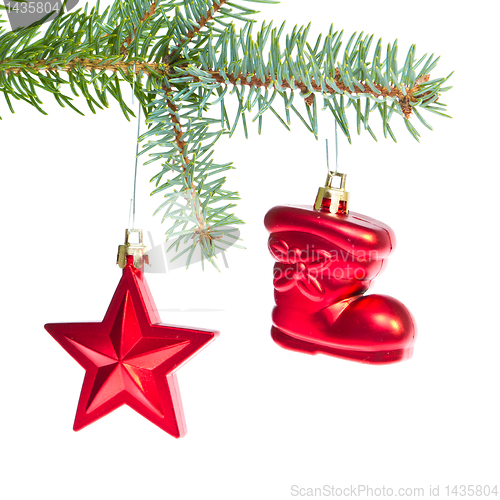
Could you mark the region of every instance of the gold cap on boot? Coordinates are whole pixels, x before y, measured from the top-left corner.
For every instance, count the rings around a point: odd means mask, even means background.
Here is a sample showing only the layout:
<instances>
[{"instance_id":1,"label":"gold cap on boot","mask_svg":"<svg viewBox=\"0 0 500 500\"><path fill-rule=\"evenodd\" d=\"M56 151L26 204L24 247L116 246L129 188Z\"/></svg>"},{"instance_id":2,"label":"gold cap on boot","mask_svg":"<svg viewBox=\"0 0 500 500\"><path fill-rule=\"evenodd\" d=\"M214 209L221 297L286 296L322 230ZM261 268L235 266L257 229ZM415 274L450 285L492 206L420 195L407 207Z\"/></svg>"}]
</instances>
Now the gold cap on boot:
<instances>
[{"instance_id":1,"label":"gold cap on boot","mask_svg":"<svg viewBox=\"0 0 500 500\"><path fill-rule=\"evenodd\" d=\"M346 179L346 174L329 171L324 187L319 188L314 207L317 210L327 211L333 213L348 214L348 193L345 189ZM340 177L340 187L334 187L333 184L336 177Z\"/></svg>"}]
</instances>

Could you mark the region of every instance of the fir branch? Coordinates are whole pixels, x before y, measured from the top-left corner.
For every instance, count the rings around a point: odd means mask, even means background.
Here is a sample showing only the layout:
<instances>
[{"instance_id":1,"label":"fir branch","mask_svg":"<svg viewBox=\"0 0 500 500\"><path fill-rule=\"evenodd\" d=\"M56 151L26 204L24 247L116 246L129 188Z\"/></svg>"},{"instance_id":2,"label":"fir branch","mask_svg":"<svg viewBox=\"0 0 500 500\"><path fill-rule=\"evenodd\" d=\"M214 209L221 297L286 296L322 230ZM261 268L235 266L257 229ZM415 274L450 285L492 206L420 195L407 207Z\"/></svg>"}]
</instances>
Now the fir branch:
<instances>
[{"instance_id":1,"label":"fir branch","mask_svg":"<svg viewBox=\"0 0 500 500\"><path fill-rule=\"evenodd\" d=\"M109 96L117 101L127 119L134 114L123 99L122 84L132 85L145 114L148 131L140 138L144 143L142 152L151 155L148 163L161 161L161 171L151 179L157 185L153 193L163 193L164 201L159 208L172 223L166 234L176 247L190 239L188 262L198 246L203 257L213 263L218 242L227 241L235 230L232 226L243 223L232 212L238 193L224 189L225 179L220 174L234 167L229 163L216 163L213 157L215 143L222 134L232 135L241 122L247 137L249 124L256 122L258 133L262 131L264 115L271 113L289 130L293 113L316 138L318 134L318 106L331 113L345 135L351 140L347 109L352 106L358 134L364 129L376 140L369 120L375 113L380 116L384 136L397 140L390 124L392 116L401 116L410 134L418 141L420 136L413 120L432 130L421 111L447 116L440 96L451 88L444 85L450 77L430 78L440 58L426 55L417 60L415 44L411 46L401 67L397 62L398 41L383 47L381 39L375 43L373 35L353 34L344 46L341 32L331 30L312 41L309 36L310 26L296 26L287 34L283 27L265 23L255 32L254 10L244 5L257 2L276 3L270 0L241 0L243 6L227 0L117 0L101 13L98 6L58 15L42 32L40 23L11 32L0 26L0 89L12 113L14 100L23 100L43 112L39 91L49 92L62 107L67 106L83 114L73 103L75 96L83 95L91 112L109 106ZM230 121L225 103L226 99L237 99L237 115ZM208 110L217 104L220 110L220 118L207 118ZM302 113L296 95L304 104Z\"/></svg>"},{"instance_id":2,"label":"fir branch","mask_svg":"<svg viewBox=\"0 0 500 500\"><path fill-rule=\"evenodd\" d=\"M150 5L149 9L144 12L143 13L139 21L139 24L133 27L132 31L124 41L120 51L123 55L127 53L127 49L132 43L135 40L136 34L140 24L145 22L152 17L155 12L156 12L156 8L160 0L156 0Z\"/></svg>"},{"instance_id":3,"label":"fir branch","mask_svg":"<svg viewBox=\"0 0 500 500\"><path fill-rule=\"evenodd\" d=\"M410 119L413 109L410 103L422 102L423 103L427 102L426 97L430 92L425 92L419 95L418 100L415 96L421 89L418 83L411 88L407 88L404 93L395 86L386 87L379 84L374 84L370 86L366 83L361 82L361 88L356 92L352 91L348 86L343 83L340 76L340 72L337 67L334 80L337 89L333 88L324 78L320 86L312 77L310 85L314 92L323 93L325 88L329 94L340 93L338 89L344 94L350 94L355 96L359 94L368 94L377 98L396 98L406 119ZM221 76L219 72L211 69L206 70L216 82L227 84L267 88L271 87L274 83L270 75L266 76L264 82L258 77L254 75L249 78L244 78L241 73L237 76L231 75ZM313 95L308 87L300 80L295 80L294 84L296 89L300 90L301 94L307 95L304 99L310 107L313 102ZM282 89L293 89L288 81L283 80L277 85ZM431 75L425 75L422 81L428 80ZM375 87L376 91L371 88Z\"/></svg>"},{"instance_id":4,"label":"fir branch","mask_svg":"<svg viewBox=\"0 0 500 500\"><path fill-rule=\"evenodd\" d=\"M215 16L227 2L227 0L218 0L218 5L216 1L209 9L206 10L205 15L200 16L197 20L197 26L191 30L186 33L186 38L190 40L196 35L199 34L202 29L206 26L209 21L213 20Z\"/></svg>"},{"instance_id":5,"label":"fir branch","mask_svg":"<svg viewBox=\"0 0 500 500\"><path fill-rule=\"evenodd\" d=\"M18 75L24 71L36 73L43 71L57 73L58 71L69 72L74 70L83 71L109 71L114 73L122 71L126 73L132 73L136 75L143 74L149 76L167 76L169 72L169 65L150 62L146 62L131 60L125 63L123 60L114 58L114 60L81 58L77 57L65 63L61 63L54 59L48 60L42 59L36 62L13 67L11 60L0 61L0 71L7 75L12 74Z\"/></svg>"},{"instance_id":6,"label":"fir branch","mask_svg":"<svg viewBox=\"0 0 500 500\"><path fill-rule=\"evenodd\" d=\"M198 105L187 101L180 104L179 95L164 87L160 95L152 104L153 108L147 121L152 128L140 138L156 137L148 142L146 150L160 146L174 146L169 149L154 153L152 161L163 160L162 171L152 179L157 187L153 193L164 192L165 201L158 210L165 209L164 218L169 217L175 221L166 233L168 239L173 239L176 247L190 238L194 241L186 250L191 252L188 256L188 266L194 251L198 246L201 250L202 260L208 260L217 268L214 258L218 240L232 236L235 228L228 225L240 224L243 222L227 211L235 206L231 203L220 206L220 202L239 199L238 193L221 189L225 182L225 178L209 181L208 178L231 168L233 164L216 164L212 158L213 146L223 132L211 132L208 127L215 121L198 115ZM174 177L164 181L164 176L173 173Z\"/></svg>"}]
</instances>

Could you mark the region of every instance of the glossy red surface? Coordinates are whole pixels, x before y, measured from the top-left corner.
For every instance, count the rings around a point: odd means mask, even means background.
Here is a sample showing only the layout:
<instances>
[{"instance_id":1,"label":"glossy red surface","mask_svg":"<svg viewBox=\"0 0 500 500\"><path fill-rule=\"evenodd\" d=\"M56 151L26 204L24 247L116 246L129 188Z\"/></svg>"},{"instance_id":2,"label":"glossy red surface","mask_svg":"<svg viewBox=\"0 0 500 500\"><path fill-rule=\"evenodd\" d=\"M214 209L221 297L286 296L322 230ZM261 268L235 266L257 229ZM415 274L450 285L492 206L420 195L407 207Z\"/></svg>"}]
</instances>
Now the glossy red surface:
<instances>
[{"instance_id":1,"label":"glossy red surface","mask_svg":"<svg viewBox=\"0 0 500 500\"><path fill-rule=\"evenodd\" d=\"M329 198L323 198L321 202L320 210L328 212L330 212L331 204L332 200Z\"/></svg>"},{"instance_id":2,"label":"glossy red surface","mask_svg":"<svg viewBox=\"0 0 500 500\"><path fill-rule=\"evenodd\" d=\"M342 199L339 203L339 206L337 212L338 213L345 215L348 213L347 206L347 201L343 200Z\"/></svg>"},{"instance_id":3,"label":"glossy red surface","mask_svg":"<svg viewBox=\"0 0 500 500\"><path fill-rule=\"evenodd\" d=\"M44 326L52 336L86 371L73 429L79 430L125 404L174 437L182 437L185 433L185 424L175 371L218 335L216 331L192 329L162 324L157 310L142 271L133 267L133 256L128 256L126 266L103 321L99 323L68 323L48 324Z\"/></svg>"},{"instance_id":4,"label":"glossy red surface","mask_svg":"<svg viewBox=\"0 0 500 500\"><path fill-rule=\"evenodd\" d=\"M414 321L410 313L402 303L393 298L383 295L363 295L368 289L372 280L380 273L395 244L395 235L388 226L369 217L351 212L347 214L317 211L310 207L277 206L270 210L265 217L265 225L270 233L269 250L277 262L274 267L275 307L273 311L272 337L278 344L287 349L314 354L321 353L366 363L391 363L411 357L416 334Z\"/></svg>"}]
</instances>

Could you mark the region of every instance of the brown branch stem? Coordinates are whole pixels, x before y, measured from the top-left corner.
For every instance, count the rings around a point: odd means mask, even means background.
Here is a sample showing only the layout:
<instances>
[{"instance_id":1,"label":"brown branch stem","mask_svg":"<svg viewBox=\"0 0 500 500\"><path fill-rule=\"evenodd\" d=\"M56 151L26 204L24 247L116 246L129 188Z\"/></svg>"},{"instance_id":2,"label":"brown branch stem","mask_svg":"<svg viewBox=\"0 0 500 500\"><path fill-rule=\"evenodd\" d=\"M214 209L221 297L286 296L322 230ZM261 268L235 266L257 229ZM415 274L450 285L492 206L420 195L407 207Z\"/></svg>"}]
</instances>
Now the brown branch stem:
<instances>
[{"instance_id":1,"label":"brown branch stem","mask_svg":"<svg viewBox=\"0 0 500 500\"><path fill-rule=\"evenodd\" d=\"M30 65L27 64L22 67L10 67L4 69L0 67L0 73L2 70L6 74L19 74L24 70L37 72L44 71L50 71L59 72L57 71L69 72L74 70L78 67L87 71L100 71L104 70L114 72L121 70L127 72L131 71L136 74L142 73L148 75L158 74L162 76L168 75L169 69L169 64L164 64L160 65L155 63L132 61L122 62L124 61L114 61L109 63L102 59L89 59L75 58L70 61L63 64L49 60L42 59ZM10 61L6 60L0 62L0 66L5 64L6 66Z\"/></svg>"},{"instance_id":2,"label":"brown branch stem","mask_svg":"<svg viewBox=\"0 0 500 500\"><path fill-rule=\"evenodd\" d=\"M173 124L175 136L174 141L177 146L180 150L184 164L180 164L185 174L187 168L183 165L189 165L191 160L185 155L185 149L187 145L186 141L182 141L183 131L181 125L175 114L179 109L172 100L167 97L167 106L172 112L169 113ZM206 239L210 245L213 238L210 233L210 227L206 225L202 214L194 203L196 195L196 188L194 182L191 182L191 191L192 201L190 203L195 214L199 227L195 230L193 236L197 233L200 239ZM191 40L213 17L228 0L220 0L219 5L214 4L212 8L213 12L209 10L197 21L200 26L187 32L186 39ZM167 66L170 59L170 54L166 53L162 60ZM164 84L162 87L165 92L169 92L167 88ZM165 72L168 76L168 67ZM174 49L171 53L175 53ZM177 49L181 48L178 45Z\"/></svg>"},{"instance_id":3,"label":"brown branch stem","mask_svg":"<svg viewBox=\"0 0 500 500\"><path fill-rule=\"evenodd\" d=\"M120 53L127 53L127 49L133 41L137 32L138 26L134 26L132 31L124 41L121 47ZM145 12L139 21L139 24L146 21L155 13L157 5L160 0L155 0L151 5L150 10Z\"/></svg>"},{"instance_id":4,"label":"brown branch stem","mask_svg":"<svg viewBox=\"0 0 500 500\"><path fill-rule=\"evenodd\" d=\"M200 16L202 17L197 21L200 27L193 30L188 31L187 35L187 39L192 39L196 34L200 32L203 27L205 26L208 21L212 20L214 16L221 8L225 3L226 4L227 0L220 0L219 5L213 4L213 15L211 10L208 10L204 16Z\"/></svg>"},{"instance_id":5,"label":"brown branch stem","mask_svg":"<svg viewBox=\"0 0 500 500\"><path fill-rule=\"evenodd\" d=\"M169 113L171 120L174 125L174 131L175 135L174 142L180 150L184 165L181 161L181 167L184 173L186 172L186 167L192 161L185 155L185 149L187 145L186 141L182 141L183 132L181 124L177 118L176 114L178 110L177 105L172 100L167 97L166 101L169 109ZM195 214L199 226L194 232L200 236L198 237L207 239L210 244L212 237L210 234L210 228L206 226L203 216L198 207L194 203L196 196L196 187L193 181L191 184L191 190L192 202L189 202ZM169 91L164 85L162 90Z\"/></svg>"},{"instance_id":6,"label":"brown branch stem","mask_svg":"<svg viewBox=\"0 0 500 500\"><path fill-rule=\"evenodd\" d=\"M354 92L347 86L341 82L340 75L340 71L336 68L335 83L343 93L354 94L360 93L374 95L372 96L392 97L397 98L403 113L407 119L412 115L412 109L410 102L418 101L413 94L417 92L420 88L418 84L429 79L429 75L427 75L412 88L406 88L406 95L396 87L387 88L379 84L372 84L380 93L375 92L367 83L361 83L363 90L359 89L359 92ZM208 72L214 80L220 83L230 83L234 85L245 85L259 87L269 87L273 82L270 76L267 76L264 82L256 76L252 76L249 82L241 73L237 78L233 75L227 75L226 79L220 75L218 71L209 70ZM304 94L308 94L310 91L306 85L300 81L296 81L295 86ZM315 92L323 92L323 87L311 79L311 86ZM285 79L279 84L283 88L292 89L291 85ZM331 93L338 93L334 88L325 83L325 88ZM309 96L304 99L310 105L313 103Z\"/></svg>"},{"instance_id":7,"label":"brown branch stem","mask_svg":"<svg viewBox=\"0 0 500 500\"><path fill-rule=\"evenodd\" d=\"M170 68L169 64L160 64L152 62L118 61L107 63L102 59L84 59L76 58L65 64L51 64L50 60L40 60L29 67L33 71L61 71L70 72L78 67L88 71L109 71L116 72L120 69L125 72L130 72L137 74L168 76ZM352 94L362 93L377 96L397 98L404 116L408 119L412 113L412 107L409 103L418 101L413 95L420 90L419 83L429 80L429 74L422 78L411 88L406 87L406 95L396 87L387 88L379 84L372 84L378 91L378 94L368 84L360 82L364 90L358 89L355 93L341 81L340 73L337 68L335 78L335 84L343 93ZM233 75L221 76L219 72L212 70L207 71L215 81L224 84L241 85L259 87L268 87L274 82L268 75L264 82L254 74L249 81L241 74L237 76ZM307 94L311 91L302 81L295 81L295 85L302 94ZM0 67L0 71L17 74L21 73L22 69L28 69L28 67L23 68L16 67L3 69ZM323 92L323 87L312 79L311 86L314 92ZM292 89L288 81L284 80L279 84L283 88ZM325 83L325 88L331 93L338 93L334 88ZM310 95L305 99L308 104L312 104L312 99ZM9 62L9 61L0 62L0 66ZM197 81L197 77L193 77L193 81ZM425 97L424 93L419 98Z\"/></svg>"}]
</instances>

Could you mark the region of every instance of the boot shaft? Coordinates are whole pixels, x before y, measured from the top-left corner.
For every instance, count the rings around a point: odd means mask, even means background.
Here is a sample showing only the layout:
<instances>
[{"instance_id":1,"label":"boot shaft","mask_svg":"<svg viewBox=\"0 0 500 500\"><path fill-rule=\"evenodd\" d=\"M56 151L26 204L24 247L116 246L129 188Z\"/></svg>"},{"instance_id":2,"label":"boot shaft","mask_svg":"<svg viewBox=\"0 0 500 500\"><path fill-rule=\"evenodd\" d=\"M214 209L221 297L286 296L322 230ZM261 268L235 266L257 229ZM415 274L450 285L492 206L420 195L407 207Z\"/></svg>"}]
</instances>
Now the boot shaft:
<instances>
[{"instance_id":1,"label":"boot shaft","mask_svg":"<svg viewBox=\"0 0 500 500\"><path fill-rule=\"evenodd\" d=\"M264 221L267 230L271 233L268 244L271 253L277 262L274 267L275 300L277 305L286 305L315 312L329 305L366 292L371 282L383 269L385 260L395 246L395 237L390 227L369 217L355 213L341 214L315 210L311 207L276 206L268 212Z\"/></svg>"}]
</instances>

